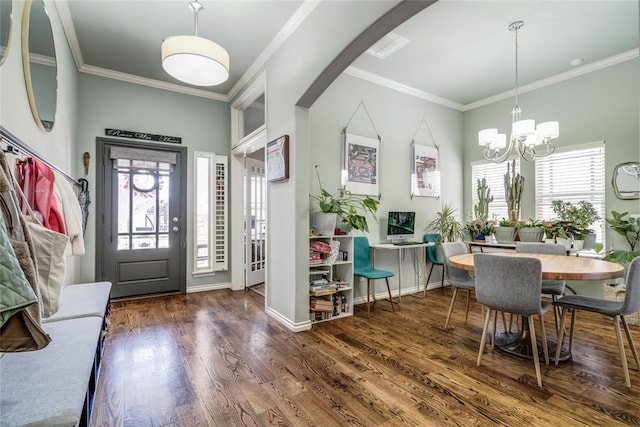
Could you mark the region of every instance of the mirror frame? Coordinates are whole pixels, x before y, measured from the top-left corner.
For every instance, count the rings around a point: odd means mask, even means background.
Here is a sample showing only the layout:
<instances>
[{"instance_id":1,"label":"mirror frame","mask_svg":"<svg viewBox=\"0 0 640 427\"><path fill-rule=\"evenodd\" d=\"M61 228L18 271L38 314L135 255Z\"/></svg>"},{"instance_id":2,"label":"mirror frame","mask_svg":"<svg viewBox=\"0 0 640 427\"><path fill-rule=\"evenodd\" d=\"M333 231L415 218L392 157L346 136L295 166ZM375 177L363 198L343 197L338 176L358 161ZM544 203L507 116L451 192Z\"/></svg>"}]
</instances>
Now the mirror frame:
<instances>
[{"instance_id":1,"label":"mirror frame","mask_svg":"<svg viewBox=\"0 0 640 427\"><path fill-rule=\"evenodd\" d=\"M32 114L37 125L40 129L46 132L51 132L55 124L55 119L57 108L58 76L55 42L53 35L53 30L48 12L43 0L26 0L22 18L22 53L23 71L27 93ZM53 46L53 55L55 74L55 87L54 100L53 119L49 128L44 124L37 106L36 95L34 91L32 77L30 61L30 55L29 32L32 6L34 2L39 2L42 6L49 25L49 30Z\"/></svg>"},{"instance_id":2,"label":"mirror frame","mask_svg":"<svg viewBox=\"0 0 640 427\"><path fill-rule=\"evenodd\" d=\"M4 52L0 58L0 66L2 66L6 59L10 50L12 38L13 20L13 14L14 4L13 0L9 0L9 21L7 39L7 45L5 48Z\"/></svg>"},{"instance_id":3,"label":"mirror frame","mask_svg":"<svg viewBox=\"0 0 640 427\"><path fill-rule=\"evenodd\" d=\"M640 190L636 191L628 191L622 194L617 184L617 177L623 167L635 165L635 166L639 166L639 162L625 162L617 165L614 169L612 180L612 185L614 189L615 195L620 199L627 200L640 199Z\"/></svg>"}]
</instances>

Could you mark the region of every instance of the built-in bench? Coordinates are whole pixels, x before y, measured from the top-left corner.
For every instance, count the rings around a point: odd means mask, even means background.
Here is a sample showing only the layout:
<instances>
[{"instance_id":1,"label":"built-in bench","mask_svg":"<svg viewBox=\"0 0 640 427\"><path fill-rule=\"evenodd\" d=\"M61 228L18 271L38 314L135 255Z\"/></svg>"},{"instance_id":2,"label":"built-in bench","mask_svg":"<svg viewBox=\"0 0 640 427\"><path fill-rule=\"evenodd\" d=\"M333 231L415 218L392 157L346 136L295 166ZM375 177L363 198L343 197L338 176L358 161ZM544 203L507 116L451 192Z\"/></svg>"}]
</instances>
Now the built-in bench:
<instances>
[{"instance_id":1,"label":"built-in bench","mask_svg":"<svg viewBox=\"0 0 640 427\"><path fill-rule=\"evenodd\" d=\"M5 426L27 425L88 426L98 377L105 332L108 326L109 301L111 285L108 281L75 285L69 285L63 288L60 298L58 312L53 316L43 320L43 327L52 338L52 342L42 350L29 352L4 354L0 359L0 425Z\"/></svg>"}]
</instances>

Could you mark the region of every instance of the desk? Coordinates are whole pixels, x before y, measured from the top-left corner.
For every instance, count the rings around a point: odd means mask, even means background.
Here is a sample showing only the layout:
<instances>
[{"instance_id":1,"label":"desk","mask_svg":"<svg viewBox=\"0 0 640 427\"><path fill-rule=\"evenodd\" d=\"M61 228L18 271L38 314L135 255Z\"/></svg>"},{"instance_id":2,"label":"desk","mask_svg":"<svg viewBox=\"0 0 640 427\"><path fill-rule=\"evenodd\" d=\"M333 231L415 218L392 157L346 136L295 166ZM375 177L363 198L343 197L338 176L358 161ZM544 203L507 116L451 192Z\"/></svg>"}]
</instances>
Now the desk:
<instances>
[{"instance_id":1,"label":"desk","mask_svg":"<svg viewBox=\"0 0 640 427\"><path fill-rule=\"evenodd\" d=\"M619 264L591 258L581 257L570 257L559 255L505 252L495 255L502 256L536 258L542 262L542 278L554 280L602 280L622 277L624 273L624 267ZM521 331L517 333L506 332L501 334L497 334L495 344L499 349L514 355L531 359L532 355L528 326L528 322L522 321L523 327ZM454 267L469 271L474 271L473 254L464 254L450 257L448 263ZM570 359L570 352L562 350L560 359L562 361ZM549 355L555 354L555 342L550 342L550 346Z\"/></svg>"},{"instance_id":2,"label":"desk","mask_svg":"<svg viewBox=\"0 0 640 427\"><path fill-rule=\"evenodd\" d=\"M372 263L375 268L375 252L378 250L393 250L398 251L398 286L399 290L398 299L398 303L400 302L401 298L402 270L402 258L404 253L404 249L421 249L420 254L423 260L426 260L426 247L436 245L432 242L425 242L421 243L406 245L395 245L390 243L386 243L372 244L370 246L374 251L373 261Z\"/></svg>"}]
</instances>

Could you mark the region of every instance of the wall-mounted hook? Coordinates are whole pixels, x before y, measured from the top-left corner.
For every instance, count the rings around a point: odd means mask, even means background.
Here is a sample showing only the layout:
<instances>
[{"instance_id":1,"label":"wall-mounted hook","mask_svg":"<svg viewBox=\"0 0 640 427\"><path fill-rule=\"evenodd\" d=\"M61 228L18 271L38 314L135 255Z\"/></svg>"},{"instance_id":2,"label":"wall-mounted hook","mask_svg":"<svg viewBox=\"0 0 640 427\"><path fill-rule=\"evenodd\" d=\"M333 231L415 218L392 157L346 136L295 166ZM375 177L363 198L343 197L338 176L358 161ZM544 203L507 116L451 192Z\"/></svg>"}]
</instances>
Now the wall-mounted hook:
<instances>
[{"instance_id":1,"label":"wall-mounted hook","mask_svg":"<svg viewBox=\"0 0 640 427\"><path fill-rule=\"evenodd\" d=\"M86 177L88 174L90 162L90 153L86 152L83 155L83 160L85 175Z\"/></svg>"}]
</instances>

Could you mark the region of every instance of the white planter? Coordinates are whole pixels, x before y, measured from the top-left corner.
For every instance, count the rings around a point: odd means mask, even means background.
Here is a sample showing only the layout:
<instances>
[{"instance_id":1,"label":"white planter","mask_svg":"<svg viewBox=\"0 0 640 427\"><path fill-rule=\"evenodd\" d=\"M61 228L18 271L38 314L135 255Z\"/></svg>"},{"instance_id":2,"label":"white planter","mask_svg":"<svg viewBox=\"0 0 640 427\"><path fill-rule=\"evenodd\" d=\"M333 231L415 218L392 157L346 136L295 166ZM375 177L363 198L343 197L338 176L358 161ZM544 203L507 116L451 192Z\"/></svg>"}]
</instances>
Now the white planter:
<instances>
[{"instance_id":1,"label":"white planter","mask_svg":"<svg viewBox=\"0 0 640 427\"><path fill-rule=\"evenodd\" d=\"M573 249L576 250L582 250L584 246L585 241L583 240L574 240L573 243Z\"/></svg>"},{"instance_id":2,"label":"white planter","mask_svg":"<svg viewBox=\"0 0 640 427\"><path fill-rule=\"evenodd\" d=\"M569 239L562 238L556 237L556 240L557 244L563 244L568 251L571 247L571 240Z\"/></svg>"},{"instance_id":3,"label":"white planter","mask_svg":"<svg viewBox=\"0 0 640 427\"><path fill-rule=\"evenodd\" d=\"M544 228L540 227L525 227L518 230L519 239L523 242L541 242L544 234Z\"/></svg>"},{"instance_id":4,"label":"white planter","mask_svg":"<svg viewBox=\"0 0 640 427\"><path fill-rule=\"evenodd\" d=\"M333 236L336 228L337 214L335 213L313 212L311 220L311 227L318 235L327 236Z\"/></svg>"},{"instance_id":5,"label":"white planter","mask_svg":"<svg viewBox=\"0 0 640 427\"><path fill-rule=\"evenodd\" d=\"M498 243L512 243L515 241L516 229L515 227L505 227L499 226L494 228L494 236Z\"/></svg>"}]
</instances>

